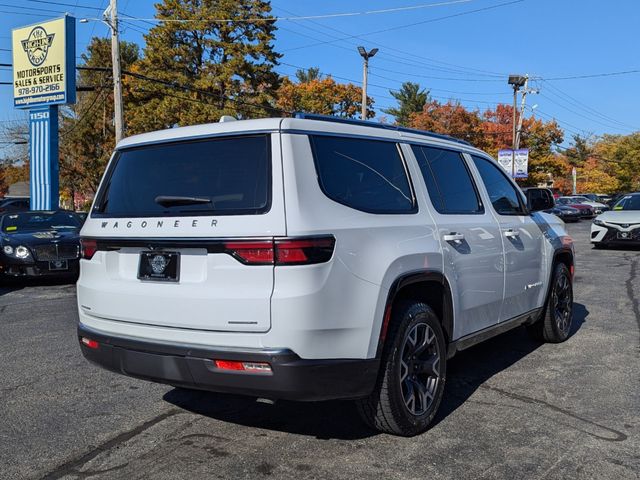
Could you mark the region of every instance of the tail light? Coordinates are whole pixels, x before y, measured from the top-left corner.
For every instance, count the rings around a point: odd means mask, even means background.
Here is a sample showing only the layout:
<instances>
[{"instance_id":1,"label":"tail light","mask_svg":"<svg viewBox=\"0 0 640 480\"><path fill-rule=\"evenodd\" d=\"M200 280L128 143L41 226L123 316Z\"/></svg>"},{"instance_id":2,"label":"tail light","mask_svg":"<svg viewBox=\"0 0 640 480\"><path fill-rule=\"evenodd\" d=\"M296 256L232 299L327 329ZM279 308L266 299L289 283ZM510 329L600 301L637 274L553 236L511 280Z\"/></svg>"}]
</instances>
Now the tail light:
<instances>
[{"instance_id":1,"label":"tail light","mask_svg":"<svg viewBox=\"0 0 640 480\"><path fill-rule=\"evenodd\" d=\"M280 239L264 241L238 241L224 242L225 251L243 263L249 265L304 265L322 263L329 261L333 254L336 239L332 236L291 239Z\"/></svg>"},{"instance_id":2,"label":"tail light","mask_svg":"<svg viewBox=\"0 0 640 480\"><path fill-rule=\"evenodd\" d=\"M265 362L244 362L240 361L220 360L216 360L214 361L216 368L222 370L241 371L245 371L257 373L271 373L272 371L270 364Z\"/></svg>"},{"instance_id":3,"label":"tail light","mask_svg":"<svg viewBox=\"0 0 640 480\"><path fill-rule=\"evenodd\" d=\"M225 242L224 247L227 253L231 254L236 259L243 263L251 265L270 265L274 263L274 252L273 241L269 240L267 241L239 241Z\"/></svg>"},{"instance_id":4,"label":"tail light","mask_svg":"<svg viewBox=\"0 0 640 480\"><path fill-rule=\"evenodd\" d=\"M276 265L295 265L323 263L329 261L332 257L335 244L335 238L331 236L303 239L284 239L275 241Z\"/></svg>"},{"instance_id":5,"label":"tail light","mask_svg":"<svg viewBox=\"0 0 640 480\"><path fill-rule=\"evenodd\" d=\"M99 344L97 341L84 337L82 337L81 340L83 344L92 349L97 349L99 348Z\"/></svg>"},{"instance_id":6,"label":"tail light","mask_svg":"<svg viewBox=\"0 0 640 480\"><path fill-rule=\"evenodd\" d=\"M97 241L94 239L80 238L81 250L81 257L85 259L89 260L93 257L97 250Z\"/></svg>"}]
</instances>

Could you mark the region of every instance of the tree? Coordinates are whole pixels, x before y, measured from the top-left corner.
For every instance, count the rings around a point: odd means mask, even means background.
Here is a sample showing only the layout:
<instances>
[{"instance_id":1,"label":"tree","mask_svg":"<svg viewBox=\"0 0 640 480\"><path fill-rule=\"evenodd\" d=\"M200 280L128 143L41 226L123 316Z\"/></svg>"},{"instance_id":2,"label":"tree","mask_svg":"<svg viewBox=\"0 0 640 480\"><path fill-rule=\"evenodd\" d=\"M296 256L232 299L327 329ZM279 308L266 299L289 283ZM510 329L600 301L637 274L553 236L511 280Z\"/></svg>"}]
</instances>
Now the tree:
<instances>
[{"instance_id":1,"label":"tree","mask_svg":"<svg viewBox=\"0 0 640 480\"><path fill-rule=\"evenodd\" d=\"M567 149L566 148L565 154L569 163L573 166L581 166L593 155L593 145L592 138L580 135L581 134L573 134L573 145Z\"/></svg>"},{"instance_id":2,"label":"tree","mask_svg":"<svg viewBox=\"0 0 640 480\"><path fill-rule=\"evenodd\" d=\"M311 67L306 70L302 69L298 69L295 74L296 78L299 83L307 83L314 80L319 80L322 76L318 67Z\"/></svg>"},{"instance_id":3,"label":"tree","mask_svg":"<svg viewBox=\"0 0 640 480\"><path fill-rule=\"evenodd\" d=\"M334 115L353 119L361 110L362 89L352 84L338 84L333 78L315 79L302 83L294 83L286 77L282 81L282 85L278 91L276 105L283 110L291 112L298 111L328 115ZM367 97L367 118L375 117L375 113L372 109L373 100Z\"/></svg>"},{"instance_id":4,"label":"tree","mask_svg":"<svg viewBox=\"0 0 640 480\"><path fill-rule=\"evenodd\" d=\"M635 191L640 190L640 131L629 135L603 135L593 148L594 154L599 160L599 169L619 180L619 189L622 191Z\"/></svg>"},{"instance_id":5,"label":"tree","mask_svg":"<svg viewBox=\"0 0 640 480\"><path fill-rule=\"evenodd\" d=\"M79 86L92 87L94 91L80 91L76 104L62 110L60 137L60 186L62 195L73 200L77 193L88 195L94 194L115 145L115 136L113 122L113 83L111 71L111 49L110 40L94 37L81 57L83 67L105 67L106 71L79 70L77 81ZM135 43L121 42L120 47L122 69L130 69L139 59L138 47ZM123 94L125 101L125 123L129 117L132 104L126 100L131 98L131 91L126 87Z\"/></svg>"},{"instance_id":6,"label":"tree","mask_svg":"<svg viewBox=\"0 0 640 480\"><path fill-rule=\"evenodd\" d=\"M280 55L274 51L273 43L276 26L270 15L270 3L263 0L219 0L214 2L199 0L164 0L156 5L158 19L185 19L180 22L160 22L145 35L144 58L134 70L148 79L127 78L127 82L134 85L136 107L129 124L131 133L216 121L222 115L232 115L242 119L274 114L273 104L280 79L274 68ZM262 17L266 21L254 21ZM232 19L223 22L218 19Z\"/></svg>"},{"instance_id":7,"label":"tree","mask_svg":"<svg viewBox=\"0 0 640 480\"><path fill-rule=\"evenodd\" d=\"M577 169L577 191L581 192L614 193L618 191L620 187L620 183L618 179L604 171L600 166L598 160L594 158L590 158L584 162L583 166Z\"/></svg>"},{"instance_id":8,"label":"tree","mask_svg":"<svg viewBox=\"0 0 640 480\"><path fill-rule=\"evenodd\" d=\"M383 112L394 116L398 125L409 126L411 114L422 112L426 104L429 100L429 91L425 89L421 90L419 83L408 82L404 82L399 91L390 91L390 93L398 102L398 107L382 109Z\"/></svg>"},{"instance_id":9,"label":"tree","mask_svg":"<svg viewBox=\"0 0 640 480\"><path fill-rule=\"evenodd\" d=\"M418 113L411 113L409 119L409 126L414 128L452 136L461 139L466 140L480 148L484 147L482 125L482 121L478 111L469 111L458 102L449 101L443 104L435 100L430 100L424 106L422 111Z\"/></svg>"}]
</instances>

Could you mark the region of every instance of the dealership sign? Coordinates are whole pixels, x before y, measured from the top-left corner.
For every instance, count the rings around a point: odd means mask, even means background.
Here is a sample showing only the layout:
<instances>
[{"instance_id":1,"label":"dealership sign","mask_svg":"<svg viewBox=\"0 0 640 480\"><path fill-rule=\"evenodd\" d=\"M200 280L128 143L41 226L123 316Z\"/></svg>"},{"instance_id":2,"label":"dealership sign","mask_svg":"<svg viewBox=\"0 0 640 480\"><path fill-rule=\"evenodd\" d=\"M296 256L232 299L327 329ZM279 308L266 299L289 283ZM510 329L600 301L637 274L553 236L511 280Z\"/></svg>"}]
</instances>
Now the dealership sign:
<instances>
[{"instance_id":1,"label":"dealership sign","mask_svg":"<svg viewBox=\"0 0 640 480\"><path fill-rule=\"evenodd\" d=\"M76 103L75 64L75 18L65 15L64 17L14 29L12 33L12 41L14 108L29 109L30 209L35 210L50 210L59 208L59 194L58 105Z\"/></svg>"},{"instance_id":2,"label":"dealership sign","mask_svg":"<svg viewBox=\"0 0 640 480\"><path fill-rule=\"evenodd\" d=\"M528 161L529 149L518 149L514 151L510 149L504 149L498 151L498 162L507 173L515 178L528 178ZM515 162L515 168L513 167Z\"/></svg>"},{"instance_id":3,"label":"dealership sign","mask_svg":"<svg viewBox=\"0 0 640 480\"><path fill-rule=\"evenodd\" d=\"M70 103L75 103L75 19L69 16L28 26L14 29L12 35L14 106L18 108L27 108Z\"/></svg>"}]
</instances>

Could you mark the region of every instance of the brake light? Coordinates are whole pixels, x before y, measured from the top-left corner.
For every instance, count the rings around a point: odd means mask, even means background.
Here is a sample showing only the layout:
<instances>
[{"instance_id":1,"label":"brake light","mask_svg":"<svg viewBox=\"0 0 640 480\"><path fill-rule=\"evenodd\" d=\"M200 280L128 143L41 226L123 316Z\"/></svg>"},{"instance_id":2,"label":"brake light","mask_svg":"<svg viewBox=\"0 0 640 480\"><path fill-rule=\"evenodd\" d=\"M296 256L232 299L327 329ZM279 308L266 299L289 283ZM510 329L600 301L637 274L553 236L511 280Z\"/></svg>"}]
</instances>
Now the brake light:
<instances>
[{"instance_id":1,"label":"brake light","mask_svg":"<svg viewBox=\"0 0 640 480\"><path fill-rule=\"evenodd\" d=\"M303 239L290 239L276 240L275 244L276 248L276 265L294 265L324 263L328 261L333 254L335 239L332 235L324 237L319 237Z\"/></svg>"},{"instance_id":2,"label":"brake light","mask_svg":"<svg viewBox=\"0 0 640 480\"><path fill-rule=\"evenodd\" d=\"M243 263L253 265L264 265L273 264L274 260L274 253L273 242L269 240L270 241L240 241L226 242L224 245L227 252Z\"/></svg>"},{"instance_id":3,"label":"brake light","mask_svg":"<svg viewBox=\"0 0 640 480\"><path fill-rule=\"evenodd\" d=\"M258 241L232 241L224 243L225 251L243 263L249 265L306 265L326 262L332 258L335 243L335 239L332 235L319 237L292 239L282 239Z\"/></svg>"},{"instance_id":4,"label":"brake light","mask_svg":"<svg viewBox=\"0 0 640 480\"><path fill-rule=\"evenodd\" d=\"M89 260L93 257L97 250L97 241L94 239L90 239L82 238L80 239L81 251L81 257L85 259Z\"/></svg>"}]
</instances>

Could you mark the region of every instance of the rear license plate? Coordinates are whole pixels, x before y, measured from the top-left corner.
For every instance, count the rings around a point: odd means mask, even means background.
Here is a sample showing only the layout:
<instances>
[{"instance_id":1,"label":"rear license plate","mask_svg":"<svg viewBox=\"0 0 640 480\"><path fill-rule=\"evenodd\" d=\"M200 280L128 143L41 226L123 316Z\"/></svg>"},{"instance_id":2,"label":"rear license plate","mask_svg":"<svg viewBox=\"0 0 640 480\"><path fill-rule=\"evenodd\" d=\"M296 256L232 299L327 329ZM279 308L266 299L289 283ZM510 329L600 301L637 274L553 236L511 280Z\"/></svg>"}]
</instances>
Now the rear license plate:
<instances>
[{"instance_id":1,"label":"rear license plate","mask_svg":"<svg viewBox=\"0 0 640 480\"><path fill-rule=\"evenodd\" d=\"M58 260L56 261L50 261L49 264L49 270L52 271L57 271L68 270L68 264L67 260Z\"/></svg>"},{"instance_id":2,"label":"rear license plate","mask_svg":"<svg viewBox=\"0 0 640 480\"><path fill-rule=\"evenodd\" d=\"M178 282L179 278L179 274L180 254L176 252L166 252L147 251L141 252L140 257L138 273L138 279L145 281L153 281Z\"/></svg>"},{"instance_id":3,"label":"rear license plate","mask_svg":"<svg viewBox=\"0 0 640 480\"><path fill-rule=\"evenodd\" d=\"M632 234L629 232L617 232L617 239L622 240L631 240L632 238Z\"/></svg>"}]
</instances>

